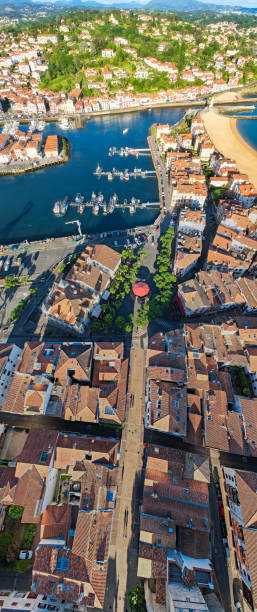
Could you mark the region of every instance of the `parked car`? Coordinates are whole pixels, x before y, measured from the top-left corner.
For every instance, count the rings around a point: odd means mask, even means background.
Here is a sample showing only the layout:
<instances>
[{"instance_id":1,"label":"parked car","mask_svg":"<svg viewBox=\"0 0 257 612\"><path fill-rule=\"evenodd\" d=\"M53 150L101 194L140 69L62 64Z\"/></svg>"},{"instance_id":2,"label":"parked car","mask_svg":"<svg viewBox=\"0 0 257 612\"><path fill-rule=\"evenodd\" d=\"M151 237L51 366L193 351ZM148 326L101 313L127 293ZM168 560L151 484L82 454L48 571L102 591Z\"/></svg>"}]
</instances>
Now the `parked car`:
<instances>
[{"instance_id":1,"label":"parked car","mask_svg":"<svg viewBox=\"0 0 257 612\"><path fill-rule=\"evenodd\" d=\"M9 269L11 260L9 257L6 261L4 268L5 271L7 272Z\"/></svg>"},{"instance_id":2,"label":"parked car","mask_svg":"<svg viewBox=\"0 0 257 612\"><path fill-rule=\"evenodd\" d=\"M20 550L19 557L19 559L31 559L33 555L33 551L31 550Z\"/></svg>"}]
</instances>

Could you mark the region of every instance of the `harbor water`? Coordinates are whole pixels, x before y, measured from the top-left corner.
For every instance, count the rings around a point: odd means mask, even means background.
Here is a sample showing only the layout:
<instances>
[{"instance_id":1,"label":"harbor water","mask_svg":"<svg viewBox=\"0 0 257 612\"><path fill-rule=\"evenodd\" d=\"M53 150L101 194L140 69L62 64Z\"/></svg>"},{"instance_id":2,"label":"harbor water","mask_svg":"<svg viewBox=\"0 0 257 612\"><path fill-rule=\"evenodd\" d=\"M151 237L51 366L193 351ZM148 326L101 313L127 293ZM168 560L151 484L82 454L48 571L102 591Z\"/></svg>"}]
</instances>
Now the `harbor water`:
<instances>
[{"instance_id":1,"label":"harbor water","mask_svg":"<svg viewBox=\"0 0 257 612\"><path fill-rule=\"evenodd\" d=\"M86 201L90 200L93 191L97 194L102 191L106 202L115 192L122 203L126 198L129 202L133 196L143 202L158 202L158 189L156 177L132 178L126 183L115 177L110 183L105 176L100 179L94 175L98 162L105 171L114 167L120 170L128 169L131 173L135 167L145 170L153 170L152 160L149 154L138 158L133 157L108 156L109 147L117 147L146 148L149 128L153 122L175 124L184 114L184 109L180 108L171 109L165 108L91 118L83 128L64 131L55 123L47 124L43 135L57 133L67 136L71 143L71 160L62 165L21 175L0 177L0 244L13 243L24 239L33 240L49 237L73 234L77 232L76 226L64 224L75 219L80 220L83 233L93 233L128 228L137 225L146 225L152 223L159 213L158 208L149 207L136 210L135 214L130 214L128 209L115 208L114 212L105 216L100 212L96 217L92 213L92 208L87 208L81 216L75 207L70 207L65 217L56 217L53 213L53 207L56 200L63 200L67 195L70 201L74 201L75 193L80 192Z\"/></svg>"},{"instance_id":2,"label":"harbor water","mask_svg":"<svg viewBox=\"0 0 257 612\"><path fill-rule=\"evenodd\" d=\"M257 119L255 120L246 120L240 119L237 123L237 128L240 134L247 142L247 143L255 149L257 149ZM257 116L257 105L254 110L250 113L251 115ZM242 113L240 114L241 118L245 114L249 114L249 113Z\"/></svg>"}]
</instances>

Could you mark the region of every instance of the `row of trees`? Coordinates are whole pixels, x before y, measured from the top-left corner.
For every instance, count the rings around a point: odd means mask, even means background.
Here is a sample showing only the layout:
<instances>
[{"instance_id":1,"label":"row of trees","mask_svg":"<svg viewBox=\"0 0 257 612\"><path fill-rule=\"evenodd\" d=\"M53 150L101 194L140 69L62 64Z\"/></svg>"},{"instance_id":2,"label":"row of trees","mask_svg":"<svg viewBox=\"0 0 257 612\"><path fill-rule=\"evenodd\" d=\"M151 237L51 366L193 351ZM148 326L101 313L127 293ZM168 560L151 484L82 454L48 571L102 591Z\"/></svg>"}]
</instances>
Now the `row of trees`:
<instances>
[{"instance_id":1,"label":"row of trees","mask_svg":"<svg viewBox=\"0 0 257 612\"><path fill-rule=\"evenodd\" d=\"M4 280L6 290L7 289L11 288L15 288L20 284L26 284L28 281L27 277L25 276L19 278L11 274L9 275L7 275Z\"/></svg>"},{"instance_id":2,"label":"row of trees","mask_svg":"<svg viewBox=\"0 0 257 612\"><path fill-rule=\"evenodd\" d=\"M144 327L149 322L153 321L155 318L163 315L170 305L170 303L176 289L176 278L170 271L171 248L172 246L174 231L173 227L169 227L166 233L160 238L161 246L160 252L157 258L157 271L153 279L156 286L156 293L151 299L143 304L137 314L137 316L134 322L137 327Z\"/></svg>"},{"instance_id":3,"label":"row of trees","mask_svg":"<svg viewBox=\"0 0 257 612\"><path fill-rule=\"evenodd\" d=\"M101 319L96 321L92 321L90 329L94 333L102 332L105 333L114 325L120 331L128 333L132 330L131 317L129 321L122 315L117 314L121 307L123 301L130 291L132 284L135 280L143 258L145 254L143 250L139 249L136 254L132 249L122 251L122 261L117 273L111 284L109 289L110 293L109 303L101 305L102 313Z\"/></svg>"},{"instance_id":4,"label":"row of trees","mask_svg":"<svg viewBox=\"0 0 257 612\"><path fill-rule=\"evenodd\" d=\"M24 299L20 300L15 308L10 312L9 317L10 321L14 321L18 320L21 316L24 310L24 309L28 302L29 298L37 293L38 289L33 287L30 291L28 296Z\"/></svg>"}]
</instances>

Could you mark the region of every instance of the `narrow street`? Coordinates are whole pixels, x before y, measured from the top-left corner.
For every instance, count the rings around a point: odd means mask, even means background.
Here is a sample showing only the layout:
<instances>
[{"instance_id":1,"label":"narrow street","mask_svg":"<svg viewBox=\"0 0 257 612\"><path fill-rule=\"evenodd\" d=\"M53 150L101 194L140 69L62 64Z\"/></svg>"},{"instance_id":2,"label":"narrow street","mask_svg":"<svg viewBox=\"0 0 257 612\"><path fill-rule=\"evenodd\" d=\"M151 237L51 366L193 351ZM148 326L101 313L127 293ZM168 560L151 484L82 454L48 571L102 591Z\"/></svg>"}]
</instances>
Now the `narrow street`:
<instances>
[{"instance_id":1,"label":"narrow street","mask_svg":"<svg viewBox=\"0 0 257 612\"><path fill-rule=\"evenodd\" d=\"M229 564L226 557L224 545L223 545L219 511L218 505L216 488L218 471L220 468L219 455L219 451L212 450L210 454L211 479L209 491L210 514L211 520L211 532L212 554L212 559L217 585L225 612L232 612L231 599L231 588L229 570Z\"/></svg>"},{"instance_id":2,"label":"narrow street","mask_svg":"<svg viewBox=\"0 0 257 612\"><path fill-rule=\"evenodd\" d=\"M117 498L113 522L112 537L110 549L110 559L109 563L114 579L106 593L105 610L111 610L119 612L124 612L127 608L127 592L136 584L138 543L140 513L139 512L140 496L142 488L142 461L144 430L144 377L145 351L141 349L131 349L130 368L127 401L127 418L125 427L122 435Z\"/></svg>"}]
</instances>

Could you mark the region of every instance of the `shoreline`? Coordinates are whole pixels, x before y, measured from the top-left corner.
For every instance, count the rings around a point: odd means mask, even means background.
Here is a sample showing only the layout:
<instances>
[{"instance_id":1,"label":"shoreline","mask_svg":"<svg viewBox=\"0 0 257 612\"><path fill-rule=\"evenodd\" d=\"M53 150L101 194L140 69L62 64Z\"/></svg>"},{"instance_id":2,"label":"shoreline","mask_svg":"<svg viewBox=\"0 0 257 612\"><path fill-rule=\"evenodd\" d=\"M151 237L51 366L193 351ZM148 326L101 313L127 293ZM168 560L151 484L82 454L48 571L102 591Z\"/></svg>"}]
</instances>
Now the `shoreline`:
<instances>
[{"instance_id":1,"label":"shoreline","mask_svg":"<svg viewBox=\"0 0 257 612\"><path fill-rule=\"evenodd\" d=\"M175 101L151 103L123 108L102 110L89 112L73 113L62 113L59 115L50 115L46 113L39 114L31 117L14 115L9 117L0 116L0 126L5 124L8 121L19 120L21 124L29 124L32 119L42 120L47 123L56 122L64 118L69 118L75 120L83 120L87 121L91 118L112 115L116 115L147 110L152 110L162 108L187 108L200 106L205 107L206 105L206 98L214 94L212 94L207 94L198 98ZM244 102L257 102L257 93L253 92L253 98L249 98L249 100L244 96L248 94L252 87L256 88L256 84L243 87L239 86L238 88L219 93L214 95L214 106L231 104L236 106Z\"/></svg>"},{"instance_id":2,"label":"shoreline","mask_svg":"<svg viewBox=\"0 0 257 612\"><path fill-rule=\"evenodd\" d=\"M2 169L0 166L0 177L13 176L26 174L38 171L39 170L44 170L51 167L64 164L65 163L70 160L69 159L68 157L67 159L57 160L56 161L52 160L47 163L37 165L29 166L25 168L9 168L9 169L6 167Z\"/></svg>"},{"instance_id":3,"label":"shoreline","mask_svg":"<svg viewBox=\"0 0 257 612\"><path fill-rule=\"evenodd\" d=\"M59 115L54 115L52 116L45 114L36 115L30 118L26 117L20 117L16 115L5 117L0 115L0 126L5 124L8 121L18 121L22 124L29 124L32 119L42 120L48 123L54 122L58 124L58 122L65 118L82 121L87 121L96 117L117 115L142 111L150 111L162 108L186 108L202 106L203 107L206 105L205 98L200 98L190 101L168 102L152 104L147 104L143 105L117 109L93 111L91 112L83 112L74 114L74 112L70 113L63 113Z\"/></svg>"},{"instance_id":4,"label":"shoreline","mask_svg":"<svg viewBox=\"0 0 257 612\"><path fill-rule=\"evenodd\" d=\"M250 180L257 189L257 149L254 149L240 134L237 127L237 119L223 116L213 109L209 109L209 110L201 112L201 116L208 134L216 149L225 156L235 161L240 172L248 175Z\"/></svg>"},{"instance_id":5,"label":"shoreline","mask_svg":"<svg viewBox=\"0 0 257 612\"><path fill-rule=\"evenodd\" d=\"M26 166L22 168L17 168L14 166L15 162L11 162L12 166L7 164L2 167L0 165L0 177L12 176L21 175L34 172L39 170L43 170L50 167L63 164L69 161L71 156L71 143L66 137L62 136L63 150L60 155L56 158L44 158L41 162L38 160L33 161L33 160L28 161Z\"/></svg>"}]
</instances>

